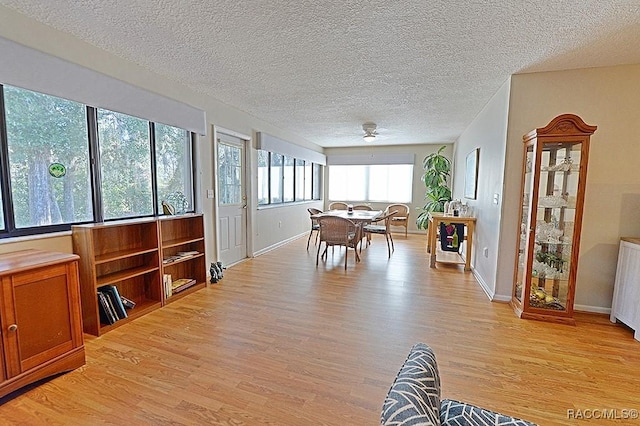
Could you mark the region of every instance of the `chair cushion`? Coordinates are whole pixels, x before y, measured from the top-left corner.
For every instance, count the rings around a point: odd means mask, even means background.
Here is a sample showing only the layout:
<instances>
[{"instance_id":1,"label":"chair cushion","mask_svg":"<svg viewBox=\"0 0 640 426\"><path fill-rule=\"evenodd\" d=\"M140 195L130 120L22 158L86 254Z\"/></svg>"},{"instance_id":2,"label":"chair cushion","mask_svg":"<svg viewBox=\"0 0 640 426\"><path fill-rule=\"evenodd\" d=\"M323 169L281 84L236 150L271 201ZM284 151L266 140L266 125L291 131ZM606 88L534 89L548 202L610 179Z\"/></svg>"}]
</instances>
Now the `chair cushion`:
<instances>
[{"instance_id":1,"label":"chair cushion","mask_svg":"<svg viewBox=\"0 0 640 426\"><path fill-rule=\"evenodd\" d=\"M488 425L515 426L535 426L535 424L516 418L498 413L469 404L453 400L445 399L441 401L440 412L440 421L442 425L461 426L484 426Z\"/></svg>"},{"instance_id":2,"label":"chair cushion","mask_svg":"<svg viewBox=\"0 0 640 426\"><path fill-rule=\"evenodd\" d=\"M366 225L362 228L364 232L374 233L378 233L385 234L386 232L386 226L380 225L373 225L369 224L371 225Z\"/></svg>"},{"instance_id":3,"label":"chair cushion","mask_svg":"<svg viewBox=\"0 0 640 426\"><path fill-rule=\"evenodd\" d=\"M407 217L403 216L395 216L390 219L393 221L403 221L407 220Z\"/></svg>"},{"instance_id":4,"label":"chair cushion","mask_svg":"<svg viewBox=\"0 0 640 426\"><path fill-rule=\"evenodd\" d=\"M381 425L388 426L392 425L397 426L440 425L440 382L435 355L430 347L421 342L413 346L405 362L399 372L385 399L381 415Z\"/></svg>"}]
</instances>

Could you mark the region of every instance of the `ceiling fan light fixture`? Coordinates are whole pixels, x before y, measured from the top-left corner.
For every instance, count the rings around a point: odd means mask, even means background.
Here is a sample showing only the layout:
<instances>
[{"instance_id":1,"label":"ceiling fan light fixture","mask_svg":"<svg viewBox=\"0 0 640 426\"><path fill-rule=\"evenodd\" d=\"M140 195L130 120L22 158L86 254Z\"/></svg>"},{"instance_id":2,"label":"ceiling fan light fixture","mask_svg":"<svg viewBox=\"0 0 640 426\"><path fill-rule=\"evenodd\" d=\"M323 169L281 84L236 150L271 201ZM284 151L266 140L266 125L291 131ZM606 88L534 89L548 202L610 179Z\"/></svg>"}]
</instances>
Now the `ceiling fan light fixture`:
<instances>
[{"instance_id":1,"label":"ceiling fan light fixture","mask_svg":"<svg viewBox=\"0 0 640 426\"><path fill-rule=\"evenodd\" d=\"M367 142L371 142L375 140L376 136L376 127L377 127L375 123L364 123L362 127L365 133L363 137L364 141Z\"/></svg>"}]
</instances>

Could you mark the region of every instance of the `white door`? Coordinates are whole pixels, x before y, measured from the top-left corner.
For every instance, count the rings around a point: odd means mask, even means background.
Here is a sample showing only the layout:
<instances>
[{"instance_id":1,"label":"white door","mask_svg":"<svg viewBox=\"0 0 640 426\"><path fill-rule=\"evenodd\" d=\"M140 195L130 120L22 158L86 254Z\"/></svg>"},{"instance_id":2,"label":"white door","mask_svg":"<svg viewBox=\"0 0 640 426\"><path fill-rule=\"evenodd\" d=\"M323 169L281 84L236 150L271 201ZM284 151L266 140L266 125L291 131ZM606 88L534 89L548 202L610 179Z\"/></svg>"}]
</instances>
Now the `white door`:
<instances>
[{"instance_id":1,"label":"white door","mask_svg":"<svg viewBox=\"0 0 640 426\"><path fill-rule=\"evenodd\" d=\"M239 138L224 134L218 134L217 162L218 180L218 225L219 245L218 249L220 261L226 266L237 262L247 257L247 201L245 187L245 141Z\"/></svg>"}]
</instances>

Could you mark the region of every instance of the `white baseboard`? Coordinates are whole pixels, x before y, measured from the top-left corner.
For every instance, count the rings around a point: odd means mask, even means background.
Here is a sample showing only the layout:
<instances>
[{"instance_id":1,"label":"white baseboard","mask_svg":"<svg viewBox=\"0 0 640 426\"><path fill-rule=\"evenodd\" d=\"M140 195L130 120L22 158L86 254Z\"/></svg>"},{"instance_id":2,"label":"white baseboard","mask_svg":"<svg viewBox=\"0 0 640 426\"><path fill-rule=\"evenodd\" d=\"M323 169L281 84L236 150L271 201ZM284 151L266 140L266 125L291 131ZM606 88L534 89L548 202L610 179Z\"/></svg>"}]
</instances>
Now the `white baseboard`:
<instances>
[{"instance_id":1,"label":"white baseboard","mask_svg":"<svg viewBox=\"0 0 640 426\"><path fill-rule=\"evenodd\" d=\"M611 308L599 307L595 306L583 305L574 305L574 311L588 312L593 313L598 313L610 315L611 312Z\"/></svg>"},{"instance_id":2,"label":"white baseboard","mask_svg":"<svg viewBox=\"0 0 640 426\"><path fill-rule=\"evenodd\" d=\"M307 236L309 231L305 231L305 232L282 241L255 252L252 256L256 257L278 248L289 243L290 242L302 237L303 236Z\"/></svg>"}]
</instances>

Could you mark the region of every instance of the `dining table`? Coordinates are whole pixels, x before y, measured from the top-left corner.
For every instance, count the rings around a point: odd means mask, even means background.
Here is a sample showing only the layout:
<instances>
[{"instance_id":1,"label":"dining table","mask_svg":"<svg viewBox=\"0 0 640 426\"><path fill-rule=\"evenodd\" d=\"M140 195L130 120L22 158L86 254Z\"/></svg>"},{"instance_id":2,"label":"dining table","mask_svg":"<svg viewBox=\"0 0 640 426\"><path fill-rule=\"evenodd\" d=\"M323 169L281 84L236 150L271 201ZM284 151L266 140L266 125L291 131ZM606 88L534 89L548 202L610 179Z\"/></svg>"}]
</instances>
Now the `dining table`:
<instances>
[{"instance_id":1,"label":"dining table","mask_svg":"<svg viewBox=\"0 0 640 426\"><path fill-rule=\"evenodd\" d=\"M362 227L367 224L374 222L380 217L384 215L382 210L329 210L318 214L311 216L312 219L324 216L335 216L351 220L356 226L358 234L356 238L359 242L362 238Z\"/></svg>"},{"instance_id":2,"label":"dining table","mask_svg":"<svg viewBox=\"0 0 640 426\"><path fill-rule=\"evenodd\" d=\"M382 216L383 211L379 210L355 210L351 211L345 210L329 210L312 216L312 218L317 218L323 216L335 216L345 218L350 220L357 224L369 223L375 221L378 217Z\"/></svg>"}]
</instances>

